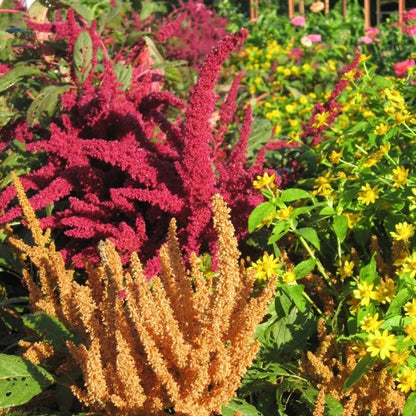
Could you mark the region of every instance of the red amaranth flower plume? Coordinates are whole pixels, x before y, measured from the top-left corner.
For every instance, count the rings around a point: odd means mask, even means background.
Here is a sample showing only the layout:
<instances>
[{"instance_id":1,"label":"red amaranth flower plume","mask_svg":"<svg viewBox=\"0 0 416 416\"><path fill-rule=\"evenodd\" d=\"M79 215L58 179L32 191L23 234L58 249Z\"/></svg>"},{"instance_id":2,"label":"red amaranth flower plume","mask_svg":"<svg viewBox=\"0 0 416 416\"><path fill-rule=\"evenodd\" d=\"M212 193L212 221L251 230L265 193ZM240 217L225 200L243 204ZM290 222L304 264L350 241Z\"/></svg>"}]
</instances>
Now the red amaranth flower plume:
<instances>
[{"instance_id":1,"label":"red amaranth flower plume","mask_svg":"<svg viewBox=\"0 0 416 416\"><path fill-rule=\"evenodd\" d=\"M14 138L18 129L30 138L26 145L29 152L44 152L47 161L45 166L22 177L22 183L35 209L40 211L53 203L52 215L39 211L42 226L51 228L64 236L59 241L63 255L74 262L76 267L82 267L85 258L97 261L96 246L98 241L107 238L112 239L126 262L132 250L141 253L142 260L148 264L148 273L154 273L157 269L156 254L166 234L170 219L176 216L181 246L187 252L204 249L215 241L211 225L210 201L213 194L220 192L230 207L238 236L244 236L248 214L260 202L258 193L252 190L252 180L262 172L263 153L252 166L248 165L245 154L251 127L251 109L247 110L241 129L241 135L235 149L231 150L226 138L230 128L236 121L236 100L239 76L232 86L227 97L219 109L219 98L214 90L224 62L232 51L242 44L248 32L244 30L226 37L209 53L200 69L198 80L192 89L187 104L168 91L159 91L157 78L163 74L154 70L145 42L139 42L134 51L113 51L115 62L122 62L123 55L132 66L132 76L128 88L122 88L113 63L107 56L100 61L101 70L95 68L95 63L88 78L81 84L73 78L71 86L62 97L60 116L51 119L39 138L39 128L22 122L6 129ZM104 45L94 26L86 27L82 19L73 19L69 14L68 28L64 28L65 20L50 23L58 35L67 34L69 52L72 53L74 38L81 28L87 30L96 45ZM0 221L4 223L18 217L21 211L13 205L14 189L9 187L0 194L0 210L6 210ZM217 113L220 117L216 126L212 123ZM97 59L95 47L93 60Z\"/></svg>"}]
</instances>

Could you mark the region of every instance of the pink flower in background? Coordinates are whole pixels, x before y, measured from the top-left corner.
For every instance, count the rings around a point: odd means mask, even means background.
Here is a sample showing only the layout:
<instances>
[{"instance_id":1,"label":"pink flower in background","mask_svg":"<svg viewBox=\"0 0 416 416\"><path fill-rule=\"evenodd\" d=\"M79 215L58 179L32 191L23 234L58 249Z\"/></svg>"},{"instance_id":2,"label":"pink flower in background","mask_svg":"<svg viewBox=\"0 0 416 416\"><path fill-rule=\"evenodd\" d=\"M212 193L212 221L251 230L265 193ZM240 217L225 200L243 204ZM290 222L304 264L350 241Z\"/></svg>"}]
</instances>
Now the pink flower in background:
<instances>
[{"instance_id":1,"label":"pink flower in background","mask_svg":"<svg viewBox=\"0 0 416 416\"><path fill-rule=\"evenodd\" d=\"M410 25L412 26L405 27L401 30L405 33L410 37L416 37L416 25Z\"/></svg>"},{"instance_id":2,"label":"pink flower in background","mask_svg":"<svg viewBox=\"0 0 416 416\"><path fill-rule=\"evenodd\" d=\"M370 44L374 42L375 40L373 38L366 36L362 36L364 37L361 37L357 40L361 43Z\"/></svg>"},{"instance_id":3,"label":"pink flower in background","mask_svg":"<svg viewBox=\"0 0 416 416\"><path fill-rule=\"evenodd\" d=\"M288 57L289 59L294 58L297 63L299 63L301 59L301 57L304 55L304 51L302 49L298 48L291 48L290 52Z\"/></svg>"},{"instance_id":4,"label":"pink flower in background","mask_svg":"<svg viewBox=\"0 0 416 416\"><path fill-rule=\"evenodd\" d=\"M380 30L378 28L370 27L365 30L365 35L369 37L373 38L379 35L380 34Z\"/></svg>"},{"instance_id":5,"label":"pink flower in background","mask_svg":"<svg viewBox=\"0 0 416 416\"><path fill-rule=\"evenodd\" d=\"M409 60L402 61L395 64L393 68L395 70L394 71L398 77L403 77L407 75L407 70L415 66L415 61L412 59L407 59Z\"/></svg>"},{"instance_id":6,"label":"pink flower in background","mask_svg":"<svg viewBox=\"0 0 416 416\"><path fill-rule=\"evenodd\" d=\"M307 38L313 43L321 42L322 40L322 38L320 34L311 34L307 35Z\"/></svg>"},{"instance_id":7,"label":"pink flower in background","mask_svg":"<svg viewBox=\"0 0 416 416\"><path fill-rule=\"evenodd\" d=\"M311 47L312 45L312 40L307 36L303 36L300 40L301 44L305 47Z\"/></svg>"},{"instance_id":8,"label":"pink flower in background","mask_svg":"<svg viewBox=\"0 0 416 416\"><path fill-rule=\"evenodd\" d=\"M305 26L306 22L306 19L302 16L296 16L291 20L291 24L294 26L298 26L301 27Z\"/></svg>"},{"instance_id":9,"label":"pink flower in background","mask_svg":"<svg viewBox=\"0 0 416 416\"><path fill-rule=\"evenodd\" d=\"M406 23L410 23L409 22L416 19L416 9L410 9L410 10L403 14L403 18Z\"/></svg>"}]
</instances>

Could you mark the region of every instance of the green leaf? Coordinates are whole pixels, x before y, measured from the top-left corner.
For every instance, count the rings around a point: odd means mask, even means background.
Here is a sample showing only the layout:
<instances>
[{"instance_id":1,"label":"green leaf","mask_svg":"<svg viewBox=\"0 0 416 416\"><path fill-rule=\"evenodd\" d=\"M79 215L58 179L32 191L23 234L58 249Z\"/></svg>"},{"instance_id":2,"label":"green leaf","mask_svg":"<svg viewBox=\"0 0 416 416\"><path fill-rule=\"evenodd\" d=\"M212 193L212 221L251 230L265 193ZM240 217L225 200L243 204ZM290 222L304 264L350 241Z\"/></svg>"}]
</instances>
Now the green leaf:
<instances>
[{"instance_id":1,"label":"green leaf","mask_svg":"<svg viewBox=\"0 0 416 416\"><path fill-rule=\"evenodd\" d=\"M288 222L284 221L279 221L274 227L272 233L272 234L269 238L267 244L272 244L276 242L282 238L289 230L290 227Z\"/></svg>"},{"instance_id":2,"label":"green leaf","mask_svg":"<svg viewBox=\"0 0 416 416\"><path fill-rule=\"evenodd\" d=\"M87 30L82 30L79 35L75 43L73 51L73 60L75 69L75 73L80 83L83 84L87 78L92 68L93 46L92 40Z\"/></svg>"},{"instance_id":3,"label":"green leaf","mask_svg":"<svg viewBox=\"0 0 416 416\"><path fill-rule=\"evenodd\" d=\"M304 286L299 284L295 284L297 285L285 285L285 289L290 296L293 302L299 310L300 312L304 312L306 309L306 301L303 295L304 290Z\"/></svg>"},{"instance_id":4,"label":"green leaf","mask_svg":"<svg viewBox=\"0 0 416 416\"><path fill-rule=\"evenodd\" d=\"M46 341L52 345L58 350L63 352L67 350L66 345L66 341L69 340L78 345L80 342L76 335L71 332L56 318L49 315L41 311L39 311L32 314L23 315L23 321L26 326L34 331Z\"/></svg>"},{"instance_id":5,"label":"green leaf","mask_svg":"<svg viewBox=\"0 0 416 416\"><path fill-rule=\"evenodd\" d=\"M294 267L293 271L296 275L296 279L299 279L305 276L314 269L316 264L316 260L314 259L309 259L301 262Z\"/></svg>"},{"instance_id":6,"label":"green leaf","mask_svg":"<svg viewBox=\"0 0 416 416\"><path fill-rule=\"evenodd\" d=\"M154 66L162 65L165 61L163 57L159 51L156 45L153 40L149 37L147 36L143 36L143 39L145 42L149 51L150 56L154 63Z\"/></svg>"},{"instance_id":7,"label":"green leaf","mask_svg":"<svg viewBox=\"0 0 416 416\"><path fill-rule=\"evenodd\" d=\"M253 122L250 136L249 138L247 150L248 158L251 158L256 155L259 149L267 143L270 139L272 135L273 126L270 120L264 119L254 119Z\"/></svg>"},{"instance_id":8,"label":"green leaf","mask_svg":"<svg viewBox=\"0 0 416 416\"><path fill-rule=\"evenodd\" d=\"M222 416L234 416L236 412L240 412L244 416L262 416L264 415L255 408L255 407L244 400L236 398L234 398L226 405L222 406L221 412Z\"/></svg>"},{"instance_id":9,"label":"green leaf","mask_svg":"<svg viewBox=\"0 0 416 416\"><path fill-rule=\"evenodd\" d=\"M275 212L275 206L269 202L264 202L256 207L252 212L250 215L248 222L248 229L250 233L254 231L258 226L262 224L263 220L265 219L271 215Z\"/></svg>"},{"instance_id":10,"label":"green leaf","mask_svg":"<svg viewBox=\"0 0 416 416\"><path fill-rule=\"evenodd\" d=\"M19 64L5 74L0 78L0 93L6 90L12 86L20 82L25 77L36 75L42 75L39 69L35 67L31 66L22 66L25 64Z\"/></svg>"},{"instance_id":11,"label":"green leaf","mask_svg":"<svg viewBox=\"0 0 416 416\"><path fill-rule=\"evenodd\" d=\"M164 14L167 12L167 8L164 2L152 1L142 1L141 3L140 18L141 21L145 20L153 14L155 13L159 13L160 12Z\"/></svg>"},{"instance_id":12,"label":"green leaf","mask_svg":"<svg viewBox=\"0 0 416 416\"><path fill-rule=\"evenodd\" d=\"M336 213L335 209L333 207L327 206L326 205L319 213L319 215L335 215Z\"/></svg>"},{"instance_id":13,"label":"green leaf","mask_svg":"<svg viewBox=\"0 0 416 416\"><path fill-rule=\"evenodd\" d=\"M300 200L300 199L311 198L311 195L306 191L302 189L294 188L291 188L284 190L281 195L280 198L283 202L290 202Z\"/></svg>"},{"instance_id":14,"label":"green leaf","mask_svg":"<svg viewBox=\"0 0 416 416\"><path fill-rule=\"evenodd\" d=\"M316 249L320 250L320 244L318 235L315 229L314 229L310 227L306 227L304 228L300 228L295 231L297 235L301 236L302 237L313 245Z\"/></svg>"},{"instance_id":15,"label":"green leaf","mask_svg":"<svg viewBox=\"0 0 416 416\"><path fill-rule=\"evenodd\" d=\"M27 403L28 401L54 383L52 375L42 368L20 357L6 354L0 354L0 408L6 408L21 405Z\"/></svg>"},{"instance_id":16,"label":"green leaf","mask_svg":"<svg viewBox=\"0 0 416 416\"><path fill-rule=\"evenodd\" d=\"M127 90L132 78L132 66L130 65L126 65L120 62L117 62L114 66L114 70L115 74L118 78L123 90Z\"/></svg>"},{"instance_id":17,"label":"green leaf","mask_svg":"<svg viewBox=\"0 0 416 416\"><path fill-rule=\"evenodd\" d=\"M334 217L334 231L340 242L343 242L346 236L346 235L348 228L348 220L346 216L342 215L338 215Z\"/></svg>"},{"instance_id":18,"label":"green leaf","mask_svg":"<svg viewBox=\"0 0 416 416\"><path fill-rule=\"evenodd\" d=\"M26 119L29 124L33 124L35 122L44 114L52 116L56 109L58 102L59 96L68 90L70 86L57 86L52 85L45 87L33 101L27 110Z\"/></svg>"},{"instance_id":19,"label":"green leaf","mask_svg":"<svg viewBox=\"0 0 416 416\"><path fill-rule=\"evenodd\" d=\"M395 297L393 299L389 306L389 307L386 312L386 317L398 315L402 314L401 313L402 308L413 296L412 291L410 291L410 289L405 287L405 288L399 290Z\"/></svg>"},{"instance_id":20,"label":"green leaf","mask_svg":"<svg viewBox=\"0 0 416 416\"><path fill-rule=\"evenodd\" d=\"M376 264L375 257L373 256L368 264L360 269L360 274L359 272L360 280L360 281L364 281L368 283L373 282L378 276L376 268Z\"/></svg>"},{"instance_id":21,"label":"green leaf","mask_svg":"<svg viewBox=\"0 0 416 416\"><path fill-rule=\"evenodd\" d=\"M412 416L416 415L416 392L412 392L407 398L403 410L402 416Z\"/></svg>"},{"instance_id":22,"label":"green leaf","mask_svg":"<svg viewBox=\"0 0 416 416\"><path fill-rule=\"evenodd\" d=\"M376 361L378 357L372 357L368 354L362 358L358 363L350 375L346 380L343 387L343 392L347 391L350 388L360 380L363 375L369 371Z\"/></svg>"}]
</instances>

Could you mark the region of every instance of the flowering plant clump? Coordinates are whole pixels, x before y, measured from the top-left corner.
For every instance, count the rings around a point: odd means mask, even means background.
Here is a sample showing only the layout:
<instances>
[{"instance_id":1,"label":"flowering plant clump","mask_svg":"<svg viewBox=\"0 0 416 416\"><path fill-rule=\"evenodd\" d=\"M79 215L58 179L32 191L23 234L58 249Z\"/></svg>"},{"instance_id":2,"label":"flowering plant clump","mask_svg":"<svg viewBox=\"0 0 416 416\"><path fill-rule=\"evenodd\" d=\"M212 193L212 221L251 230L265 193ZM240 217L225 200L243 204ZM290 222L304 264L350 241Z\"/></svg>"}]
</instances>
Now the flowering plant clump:
<instances>
[{"instance_id":1,"label":"flowering plant clump","mask_svg":"<svg viewBox=\"0 0 416 416\"><path fill-rule=\"evenodd\" d=\"M228 36L207 56L199 71L198 81L190 91L188 104L163 89L163 71L153 67L161 62L155 44L149 37L142 37L132 50L112 44L109 51L95 23L90 24L72 8L63 15L57 12L55 20L43 23L27 22L37 36L46 34L60 46L63 41L66 55L60 58L60 68L66 67L65 74L39 92L33 92L34 100L27 111L26 120L21 117L6 124L1 135L26 142L26 150L31 153L43 152L47 159L41 167L26 174L22 180L36 210L48 208L42 220L42 226L61 231L69 240L62 239L62 254L81 268L85 257L98 261L95 246L100 239L111 237L126 260L132 251L139 250L146 261L154 257L172 216L177 218L181 242L188 252L195 251L213 241L214 235L209 236L210 218L208 200L217 192L221 192L232 210L239 239L246 233L245 221L251 209L259 202L261 197L251 190L251 182L262 169L262 153L251 167L245 157L252 122L251 109L247 108L241 127L240 139L231 150L226 140L229 125L233 122L238 83L234 84L219 111L217 120L213 119L218 98L214 91L223 61L241 44L248 33L244 30ZM0 209L8 211L0 220L3 224L20 216L20 208L10 206L14 196L13 187L7 187L0 196ZM45 112L45 96L62 108L49 119ZM54 51L49 51L43 62L51 72L55 71ZM30 66L35 77L43 77L37 66Z\"/></svg>"},{"instance_id":2,"label":"flowering plant clump","mask_svg":"<svg viewBox=\"0 0 416 416\"><path fill-rule=\"evenodd\" d=\"M346 346L344 360L354 357L355 366L342 377L342 384L330 394L346 406L352 393L357 394L354 406L365 414L401 414L407 397L406 407L410 408L416 399L416 376L414 294L416 288L414 267L416 251L414 221L416 172L411 156L415 150L414 138L416 121L414 104L409 93L411 78L384 77L375 75L367 56L361 56L356 71L360 71L361 76L353 80L351 86L339 94L337 114L321 133L315 147L300 147L298 161L303 170L294 187L282 191L268 184L268 174L254 182L254 187L260 189L267 200L254 210L249 219L249 230L259 235L268 230L268 243L274 247L274 253L265 255L252 265L261 281L274 274L279 276L282 293L289 297L298 311L306 313L308 305L333 332L334 339L341 346ZM373 371L383 371L390 380L391 395L402 404L387 411L387 403L366 401L356 392L364 376L368 384ZM303 367L319 388L329 392L331 379L323 377L319 366L312 363ZM326 351L321 356L314 354L315 359L323 360L320 365L330 365L324 359ZM308 136L307 130L313 125L313 117L301 134ZM293 279L287 276L291 268L294 272ZM324 336L320 342L330 342Z\"/></svg>"}]
</instances>

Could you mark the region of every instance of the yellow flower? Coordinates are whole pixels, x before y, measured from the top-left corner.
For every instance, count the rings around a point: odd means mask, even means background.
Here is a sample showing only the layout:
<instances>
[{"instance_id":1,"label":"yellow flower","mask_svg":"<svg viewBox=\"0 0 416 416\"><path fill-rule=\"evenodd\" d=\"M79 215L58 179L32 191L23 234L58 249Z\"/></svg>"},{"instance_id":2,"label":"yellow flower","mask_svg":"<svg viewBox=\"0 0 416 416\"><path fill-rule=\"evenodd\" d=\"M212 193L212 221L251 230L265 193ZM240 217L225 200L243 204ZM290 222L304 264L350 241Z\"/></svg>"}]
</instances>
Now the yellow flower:
<instances>
[{"instance_id":1,"label":"yellow flower","mask_svg":"<svg viewBox=\"0 0 416 416\"><path fill-rule=\"evenodd\" d=\"M395 351L396 349L395 345L397 341L393 334L389 334L387 329L381 333L380 330L376 330L375 332L368 335L368 339L366 342L367 350L373 358L377 356L382 360L390 357L391 352Z\"/></svg>"},{"instance_id":2,"label":"yellow flower","mask_svg":"<svg viewBox=\"0 0 416 416\"><path fill-rule=\"evenodd\" d=\"M356 74L356 70L354 69L352 69L344 74L341 79L343 80L350 81L354 81L354 79Z\"/></svg>"},{"instance_id":3,"label":"yellow flower","mask_svg":"<svg viewBox=\"0 0 416 416\"><path fill-rule=\"evenodd\" d=\"M342 156L343 151L341 150L340 152L332 151L329 158L330 162L335 165L338 164Z\"/></svg>"},{"instance_id":4,"label":"yellow flower","mask_svg":"<svg viewBox=\"0 0 416 416\"><path fill-rule=\"evenodd\" d=\"M400 166L394 169L393 170L393 176L392 178L395 183L394 182L394 187L399 188L404 185L406 185L408 177L409 169L404 168L403 166Z\"/></svg>"},{"instance_id":5,"label":"yellow flower","mask_svg":"<svg viewBox=\"0 0 416 416\"><path fill-rule=\"evenodd\" d=\"M291 283L295 281L296 280L296 276L294 272L292 271L286 271L282 276L282 281L286 283Z\"/></svg>"},{"instance_id":6,"label":"yellow flower","mask_svg":"<svg viewBox=\"0 0 416 416\"><path fill-rule=\"evenodd\" d=\"M374 288L374 284L372 283L368 283L364 281L365 282L359 283L357 285L357 289L353 289L353 294L354 298L359 300L360 302L359 304L363 306L368 306L370 302L371 299L375 300L376 294L376 292L372 289Z\"/></svg>"},{"instance_id":7,"label":"yellow flower","mask_svg":"<svg viewBox=\"0 0 416 416\"><path fill-rule=\"evenodd\" d=\"M330 183L332 180L330 171L324 174L326 175L320 176L315 179L315 183L314 187L316 194L324 196L328 196L332 194L333 189Z\"/></svg>"},{"instance_id":8,"label":"yellow flower","mask_svg":"<svg viewBox=\"0 0 416 416\"><path fill-rule=\"evenodd\" d=\"M266 171L262 176L257 176L257 180L253 181L253 185L255 189L260 189L268 187L269 189L273 190L276 188L275 181L276 176L274 173L270 176Z\"/></svg>"},{"instance_id":9,"label":"yellow flower","mask_svg":"<svg viewBox=\"0 0 416 416\"><path fill-rule=\"evenodd\" d=\"M405 366L410 355L410 351L406 348L402 348L404 349L401 349L391 353L389 360L389 362L386 368L392 372L393 374L397 374L399 371L401 367Z\"/></svg>"},{"instance_id":10,"label":"yellow flower","mask_svg":"<svg viewBox=\"0 0 416 416\"><path fill-rule=\"evenodd\" d=\"M360 323L362 331L373 332L379 329L382 324L384 323L384 319L378 320L379 316L378 312L374 315L371 315L369 312L361 321Z\"/></svg>"},{"instance_id":11,"label":"yellow flower","mask_svg":"<svg viewBox=\"0 0 416 416\"><path fill-rule=\"evenodd\" d=\"M345 260L343 263L342 267L338 268L337 271L341 278L341 280L343 280L348 277L350 277L353 275L354 263L353 261Z\"/></svg>"},{"instance_id":12,"label":"yellow flower","mask_svg":"<svg viewBox=\"0 0 416 416\"><path fill-rule=\"evenodd\" d=\"M411 190L413 195L412 195L406 198L412 203L409 206L409 210L415 210L416 208L416 188L412 188Z\"/></svg>"},{"instance_id":13,"label":"yellow flower","mask_svg":"<svg viewBox=\"0 0 416 416\"><path fill-rule=\"evenodd\" d=\"M316 114L315 116L315 120L312 126L316 128L319 128L325 125L326 125L327 119L329 118L330 114L329 112L325 111L324 112Z\"/></svg>"},{"instance_id":14,"label":"yellow flower","mask_svg":"<svg viewBox=\"0 0 416 416\"><path fill-rule=\"evenodd\" d=\"M380 123L382 124L377 125L374 131L375 134L380 135L385 135L389 130L389 126L386 124Z\"/></svg>"},{"instance_id":15,"label":"yellow flower","mask_svg":"<svg viewBox=\"0 0 416 416\"><path fill-rule=\"evenodd\" d=\"M278 274L280 266L279 260L274 257L274 254L265 253L261 259L257 260L257 262L253 263L250 268L256 270L256 280L261 281L266 281L271 277Z\"/></svg>"},{"instance_id":16,"label":"yellow flower","mask_svg":"<svg viewBox=\"0 0 416 416\"><path fill-rule=\"evenodd\" d=\"M367 183L359 189L361 189L361 190L358 194L358 201L365 205L368 205L375 202L379 197L378 194L379 190L377 185L372 188L369 183Z\"/></svg>"},{"instance_id":17,"label":"yellow flower","mask_svg":"<svg viewBox=\"0 0 416 416\"><path fill-rule=\"evenodd\" d=\"M361 300L360 299L355 297L356 296L353 296L349 298L346 303L350 306L350 311L351 315L355 315L359 309L361 302Z\"/></svg>"},{"instance_id":18,"label":"yellow flower","mask_svg":"<svg viewBox=\"0 0 416 416\"><path fill-rule=\"evenodd\" d=\"M394 281L390 278L386 278L386 280L385 281L381 281L379 285L376 287L375 292L375 300L383 304L388 303L390 303L394 297L396 293L397 287Z\"/></svg>"},{"instance_id":19,"label":"yellow flower","mask_svg":"<svg viewBox=\"0 0 416 416\"><path fill-rule=\"evenodd\" d=\"M344 212L343 215L347 217L348 221L348 228L352 229L358 223L362 216L361 212Z\"/></svg>"},{"instance_id":20,"label":"yellow flower","mask_svg":"<svg viewBox=\"0 0 416 416\"><path fill-rule=\"evenodd\" d=\"M402 222L395 225L395 232L390 232L390 235L397 241L408 241L410 237L414 236L414 227L413 225L406 222Z\"/></svg>"},{"instance_id":21,"label":"yellow flower","mask_svg":"<svg viewBox=\"0 0 416 416\"><path fill-rule=\"evenodd\" d=\"M378 154L374 154L372 155L367 157L364 163L364 167L371 167L376 165L381 159L382 158L378 157Z\"/></svg>"},{"instance_id":22,"label":"yellow flower","mask_svg":"<svg viewBox=\"0 0 416 416\"><path fill-rule=\"evenodd\" d=\"M292 213L294 209L292 206L287 206L289 207L278 209L275 215L275 218L282 221L288 219Z\"/></svg>"},{"instance_id":23,"label":"yellow flower","mask_svg":"<svg viewBox=\"0 0 416 416\"><path fill-rule=\"evenodd\" d=\"M409 273L410 277L413 278L416 276L416 252L412 252L412 254L405 259L404 259L402 267L402 272L405 273Z\"/></svg>"},{"instance_id":24,"label":"yellow flower","mask_svg":"<svg viewBox=\"0 0 416 416\"><path fill-rule=\"evenodd\" d=\"M416 317L416 300L414 297L411 302L407 302L404 307L405 312L406 315L412 317Z\"/></svg>"},{"instance_id":25,"label":"yellow flower","mask_svg":"<svg viewBox=\"0 0 416 416\"><path fill-rule=\"evenodd\" d=\"M414 319L414 320L405 326L404 330L407 335L404 339L404 341L413 340L413 342L416 342L416 319Z\"/></svg>"},{"instance_id":26,"label":"yellow flower","mask_svg":"<svg viewBox=\"0 0 416 416\"><path fill-rule=\"evenodd\" d=\"M412 391L416 390L416 370L408 367L405 367L402 371L398 376L398 380L399 382L398 387L402 392L406 393L412 390Z\"/></svg>"}]
</instances>

